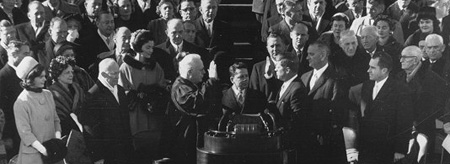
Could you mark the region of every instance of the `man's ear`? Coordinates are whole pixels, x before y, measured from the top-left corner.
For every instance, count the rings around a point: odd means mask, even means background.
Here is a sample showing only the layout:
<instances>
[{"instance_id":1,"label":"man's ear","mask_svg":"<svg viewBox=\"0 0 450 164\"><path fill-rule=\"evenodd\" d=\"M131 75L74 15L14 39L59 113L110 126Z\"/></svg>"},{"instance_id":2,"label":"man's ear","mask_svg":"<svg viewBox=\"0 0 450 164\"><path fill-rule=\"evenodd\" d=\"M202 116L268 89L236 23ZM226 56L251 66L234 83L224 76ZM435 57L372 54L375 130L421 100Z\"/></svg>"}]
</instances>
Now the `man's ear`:
<instances>
[{"instance_id":1,"label":"man's ear","mask_svg":"<svg viewBox=\"0 0 450 164\"><path fill-rule=\"evenodd\" d=\"M441 53L445 51L446 46L444 44L442 45L441 46Z\"/></svg>"},{"instance_id":2,"label":"man's ear","mask_svg":"<svg viewBox=\"0 0 450 164\"><path fill-rule=\"evenodd\" d=\"M231 76L230 79L231 82L233 82L233 76Z\"/></svg>"},{"instance_id":3,"label":"man's ear","mask_svg":"<svg viewBox=\"0 0 450 164\"><path fill-rule=\"evenodd\" d=\"M387 74L388 72L388 68L382 68L381 70L382 72Z\"/></svg>"}]
</instances>

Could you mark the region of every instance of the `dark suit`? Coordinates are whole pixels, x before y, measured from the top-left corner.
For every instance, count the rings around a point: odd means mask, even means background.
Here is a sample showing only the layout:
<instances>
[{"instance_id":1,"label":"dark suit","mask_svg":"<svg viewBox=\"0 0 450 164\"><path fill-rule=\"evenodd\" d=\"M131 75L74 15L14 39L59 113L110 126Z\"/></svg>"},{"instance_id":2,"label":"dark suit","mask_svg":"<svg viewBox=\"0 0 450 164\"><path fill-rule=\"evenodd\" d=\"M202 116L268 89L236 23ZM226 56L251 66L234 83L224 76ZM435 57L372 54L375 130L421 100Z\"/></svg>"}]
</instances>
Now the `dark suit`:
<instances>
[{"instance_id":1,"label":"dark suit","mask_svg":"<svg viewBox=\"0 0 450 164\"><path fill-rule=\"evenodd\" d=\"M121 86L117 85L119 102L116 99L112 92L99 81L97 81L96 86L90 90L91 95L86 104L86 108L82 110L79 116L80 123L88 127L90 135L86 140L89 149L93 151L91 158L93 161L97 161L101 159L105 159L105 163L120 164L126 164L130 163L130 155L132 149L131 144L131 136L129 116L128 100L125 94L125 90Z\"/></svg>"},{"instance_id":2,"label":"dark suit","mask_svg":"<svg viewBox=\"0 0 450 164\"><path fill-rule=\"evenodd\" d=\"M14 156L18 153L19 149L20 138L18 133L14 116L13 107L15 101L23 89L20 85L21 80L17 77L15 69L8 64L6 64L0 71L0 107L3 111L5 115L5 124L2 137L3 140L8 139L12 139L13 143L13 149L6 149L8 160Z\"/></svg>"},{"instance_id":3,"label":"dark suit","mask_svg":"<svg viewBox=\"0 0 450 164\"><path fill-rule=\"evenodd\" d=\"M254 65L252 71L250 78L249 88L251 88L260 92L264 93L266 97L268 102L272 102L271 101L275 102L276 98L282 84L282 81L279 80L274 77L267 79L264 76L265 72L265 68L266 60L259 62Z\"/></svg>"},{"instance_id":4,"label":"dark suit","mask_svg":"<svg viewBox=\"0 0 450 164\"><path fill-rule=\"evenodd\" d=\"M11 20L4 11L4 10L0 8L0 20L6 19L7 20L11 23L15 25L17 25L23 23L30 21L29 20L26 14L21 11L21 10L17 8L13 8L12 13L13 17L13 21L11 21Z\"/></svg>"},{"instance_id":5,"label":"dark suit","mask_svg":"<svg viewBox=\"0 0 450 164\"><path fill-rule=\"evenodd\" d=\"M7 63L8 59L7 51L6 51L5 47L4 47L0 45L0 69L4 67Z\"/></svg>"},{"instance_id":6,"label":"dark suit","mask_svg":"<svg viewBox=\"0 0 450 164\"><path fill-rule=\"evenodd\" d=\"M300 51L302 52L298 52L294 49L292 44L289 45L287 49L287 52L290 52L296 55L299 59L299 67L298 74L302 74L307 72L312 69L311 68L307 59L306 59L308 55L307 53L309 45L308 40L307 42L304 46L303 50Z\"/></svg>"},{"instance_id":7,"label":"dark suit","mask_svg":"<svg viewBox=\"0 0 450 164\"><path fill-rule=\"evenodd\" d=\"M105 42L100 36L97 31L95 33L87 37L80 40L81 46L79 46L78 52L81 52L76 57L77 65L78 65L88 71L90 75L94 78L97 77L98 73L98 64L101 60L103 60L96 56L100 54L100 53L105 52L111 51L108 47Z\"/></svg>"},{"instance_id":8,"label":"dark suit","mask_svg":"<svg viewBox=\"0 0 450 164\"><path fill-rule=\"evenodd\" d=\"M233 45L233 41L231 39L231 26L227 23L220 20L214 20L212 33L212 37L208 35L208 31L205 25L205 23L202 17L198 17L194 22L197 30L195 41L195 44L210 51L214 49L214 50L225 51L229 51Z\"/></svg>"},{"instance_id":9,"label":"dark suit","mask_svg":"<svg viewBox=\"0 0 450 164\"><path fill-rule=\"evenodd\" d=\"M413 102L414 108L414 120L417 124L417 128L418 132L423 133L429 138L435 138L435 128L436 130L435 119L436 119L444 114L444 107L445 103L448 98L447 96L448 86L446 81L437 74L422 65L415 74L409 82L406 81L407 77L407 73L404 71L399 72L397 76L401 81L405 82L412 91ZM429 140L429 150L434 150L434 140Z\"/></svg>"},{"instance_id":10,"label":"dark suit","mask_svg":"<svg viewBox=\"0 0 450 164\"><path fill-rule=\"evenodd\" d=\"M277 127L282 127L286 130L286 134L282 138L282 146L288 149L293 149L297 150L298 161L312 162L313 155L317 151L313 151L314 147L312 146L314 142L313 136L310 126L310 110L308 106L307 93L307 89L302 82L298 75L290 84L281 96L279 91L276 98L276 109L270 109L272 114L274 113L276 120Z\"/></svg>"},{"instance_id":11,"label":"dark suit","mask_svg":"<svg viewBox=\"0 0 450 164\"><path fill-rule=\"evenodd\" d=\"M143 11L142 10L137 1L138 0L132 0L133 8L134 6L133 11L134 11L131 16L133 18L135 18L135 20L139 20L137 23L138 29L145 29L150 21L155 19L159 18L159 15L156 13L157 1L152 0L151 2L150 0L150 8Z\"/></svg>"},{"instance_id":12,"label":"dark suit","mask_svg":"<svg viewBox=\"0 0 450 164\"><path fill-rule=\"evenodd\" d=\"M97 33L97 27L95 23L95 21L91 21L87 15L86 13L82 13L84 14L76 15L75 18L81 22L82 29L79 32L79 38L83 38L88 37L96 33Z\"/></svg>"},{"instance_id":13,"label":"dark suit","mask_svg":"<svg viewBox=\"0 0 450 164\"><path fill-rule=\"evenodd\" d=\"M158 45L167 41L168 39L166 32L167 27L167 22L165 19L159 18L160 19L151 20L148 24L147 29L150 30L151 35L153 36L155 46L156 45Z\"/></svg>"},{"instance_id":14,"label":"dark suit","mask_svg":"<svg viewBox=\"0 0 450 164\"><path fill-rule=\"evenodd\" d=\"M310 90L310 82L313 74L313 70L306 73L301 76L302 81L309 91L308 94L308 101L311 102L311 119L310 125L314 134L323 137L324 141L322 145L316 143L319 148L318 163L346 163L345 145L343 141L342 128L346 124L347 118L346 104L347 102L347 90L340 84L342 81L335 70L334 66L329 64L321 76L316 81L313 88Z\"/></svg>"},{"instance_id":15,"label":"dark suit","mask_svg":"<svg viewBox=\"0 0 450 164\"><path fill-rule=\"evenodd\" d=\"M350 86L355 86L353 85L359 84L369 79L369 77L367 73L367 69L369 68L369 64L371 57L363 48L359 47L358 46L354 56L352 57L347 56L343 51L339 51L335 54L330 57L330 62L340 68L344 69L346 74L349 81Z\"/></svg>"},{"instance_id":16,"label":"dark suit","mask_svg":"<svg viewBox=\"0 0 450 164\"><path fill-rule=\"evenodd\" d=\"M323 33L324 32L329 31L331 28L331 17L330 13L328 13L332 11L325 11L325 12L321 18L320 21L316 20L313 19L313 15L312 17L308 12L304 17L309 17L312 21L312 25L319 35Z\"/></svg>"},{"instance_id":17,"label":"dark suit","mask_svg":"<svg viewBox=\"0 0 450 164\"><path fill-rule=\"evenodd\" d=\"M236 94L231 87L230 88L223 91L222 94L223 94L222 101L222 107L224 111L224 115L234 113L238 114L242 113L247 114L255 114L263 112L267 107L267 101L265 97L261 92L248 88L246 90L244 96L245 94L244 101L244 105L241 107L238 102L236 98Z\"/></svg>"},{"instance_id":18,"label":"dark suit","mask_svg":"<svg viewBox=\"0 0 450 164\"><path fill-rule=\"evenodd\" d=\"M35 59L38 60L37 54L39 50L43 49L45 45L45 41L50 38L49 37L48 31L49 27L49 22L44 20L44 24L42 28L39 32L40 33L36 35L35 31L32 26L30 22L23 23L16 26L17 36L18 39L25 42L25 41L29 43L31 47L30 48L30 49L33 53Z\"/></svg>"},{"instance_id":19,"label":"dark suit","mask_svg":"<svg viewBox=\"0 0 450 164\"><path fill-rule=\"evenodd\" d=\"M36 53L35 56L37 56L38 62L46 68L48 68L52 59L56 57L55 56L53 52L53 49L55 45L52 39L48 39L45 43L45 49L39 50L37 55Z\"/></svg>"},{"instance_id":20,"label":"dark suit","mask_svg":"<svg viewBox=\"0 0 450 164\"><path fill-rule=\"evenodd\" d=\"M408 87L403 83L395 79L395 77L388 77L386 81L376 96L375 100L372 99L372 94L375 82L373 81L367 81L363 83L361 95L362 97L363 115L360 120L360 124L359 131L360 131L359 140L360 149L359 160L363 163L391 163L394 157L394 152L406 154L410 137L413 117L413 111L411 93Z\"/></svg>"},{"instance_id":21,"label":"dark suit","mask_svg":"<svg viewBox=\"0 0 450 164\"><path fill-rule=\"evenodd\" d=\"M424 63L424 66L428 67L430 69L434 72L436 73L449 83L450 81L450 61L448 56L444 56L432 63L428 60L427 59ZM443 54L444 55L446 55L445 50Z\"/></svg>"}]
</instances>

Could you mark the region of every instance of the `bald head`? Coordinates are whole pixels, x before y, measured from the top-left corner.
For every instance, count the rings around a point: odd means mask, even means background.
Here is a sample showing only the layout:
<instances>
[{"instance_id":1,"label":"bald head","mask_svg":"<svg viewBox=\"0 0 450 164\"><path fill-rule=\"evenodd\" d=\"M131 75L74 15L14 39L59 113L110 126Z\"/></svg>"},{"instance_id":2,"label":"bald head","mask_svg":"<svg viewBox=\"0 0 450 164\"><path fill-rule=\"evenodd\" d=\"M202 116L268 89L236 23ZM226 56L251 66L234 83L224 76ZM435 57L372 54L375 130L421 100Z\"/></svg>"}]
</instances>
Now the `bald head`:
<instances>
[{"instance_id":1,"label":"bald head","mask_svg":"<svg viewBox=\"0 0 450 164\"><path fill-rule=\"evenodd\" d=\"M405 72L410 73L416 69L419 65L421 63L422 53L421 49L419 47L415 46L407 46L409 47L404 48L401 54L400 63L401 61L401 67Z\"/></svg>"},{"instance_id":2,"label":"bald head","mask_svg":"<svg viewBox=\"0 0 450 164\"><path fill-rule=\"evenodd\" d=\"M105 81L110 85L113 87L117 85L118 84L119 70L119 66L114 59L110 58L105 58L107 59L103 59L99 64L99 74L98 79L101 81Z\"/></svg>"},{"instance_id":3,"label":"bald head","mask_svg":"<svg viewBox=\"0 0 450 164\"><path fill-rule=\"evenodd\" d=\"M179 45L182 43L183 39L184 28L182 19L175 18L173 19L172 19L167 22L167 26L166 33L170 41L173 45Z\"/></svg>"}]
</instances>

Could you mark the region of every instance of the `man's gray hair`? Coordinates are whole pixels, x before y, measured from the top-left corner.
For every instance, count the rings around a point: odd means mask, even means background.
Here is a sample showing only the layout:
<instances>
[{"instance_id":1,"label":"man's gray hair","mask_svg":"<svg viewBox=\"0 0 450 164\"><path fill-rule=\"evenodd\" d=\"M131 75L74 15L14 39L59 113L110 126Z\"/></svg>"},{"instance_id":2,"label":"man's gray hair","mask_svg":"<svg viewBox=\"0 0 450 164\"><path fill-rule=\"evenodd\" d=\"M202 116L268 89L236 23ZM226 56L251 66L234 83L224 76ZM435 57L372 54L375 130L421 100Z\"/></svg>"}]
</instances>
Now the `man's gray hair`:
<instances>
[{"instance_id":1,"label":"man's gray hair","mask_svg":"<svg viewBox=\"0 0 450 164\"><path fill-rule=\"evenodd\" d=\"M371 25L366 25L366 27L365 25L361 31L368 31L370 35L377 37L378 37L377 32L377 28L375 26Z\"/></svg>"},{"instance_id":2,"label":"man's gray hair","mask_svg":"<svg viewBox=\"0 0 450 164\"><path fill-rule=\"evenodd\" d=\"M342 42L343 38L349 38L354 37L356 40L357 36L356 38L356 33L352 30L345 30L341 32L340 35L340 41L338 42Z\"/></svg>"},{"instance_id":3,"label":"man's gray hair","mask_svg":"<svg viewBox=\"0 0 450 164\"><path fill-rule=\"evenodd\" d=\"M432 41L430 40L436 40L441 44L439 45L443 45L444 44L442 36L437 34L430 34L425 38L425 42L427 43Z\"/></svg>"},{"instance_id":4,"label":"man's gray hair","mask_svg":"<svg viewBox=\"0 0 450 164\"><path fill-rule=\"evenodd\" d=\"M421 49L418 47L413 45L411 46L406 47L402 50L402 54L411 54L413 56L417 57L418 60L421 60L423 56Z\"/></svg>"},{"instance_id":5,"label":"man's gray hair","mask_svg":"<svg viewBox=\"0 0 450 164\"><path fill-rule=\"evenodd\" d=\"M201 62L202 62L201 57L200 55L196 54L187 54L179 63L179 73L181 77L186 78L187 78L188 72L190 70L197 64Z\"/></svg>"},{"instance_id":6,"label":"man's gray hair","mask_svg":"<svg viewBox=\"0 0 450 164\"><path fill-rule=\"evenodd\" d=\"M175 27L175 25L179 24L183 25L183 21L181 19L177 18L172 18L174 19L170 19L167 23L167 29L170 27Z\"/></svg>"}]
</instances>

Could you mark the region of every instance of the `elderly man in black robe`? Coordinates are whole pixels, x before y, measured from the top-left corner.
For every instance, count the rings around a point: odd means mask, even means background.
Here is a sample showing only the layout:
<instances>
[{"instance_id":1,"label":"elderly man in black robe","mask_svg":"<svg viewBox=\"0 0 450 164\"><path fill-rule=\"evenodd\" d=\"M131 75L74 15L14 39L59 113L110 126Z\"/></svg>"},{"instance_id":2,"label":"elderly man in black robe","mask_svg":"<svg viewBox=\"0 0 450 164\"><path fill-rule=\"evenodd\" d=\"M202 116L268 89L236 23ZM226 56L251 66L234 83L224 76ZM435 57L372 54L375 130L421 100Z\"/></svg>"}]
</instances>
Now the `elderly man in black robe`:
<instances>
[{"instance_id":1,"label":"elderly man in black robe","mask_svg":"<svg viewBox=\"0 0 450 164\"><path fill-rule=\"evenodd\" d=\"M214 96L221 95L216 86L218 86L216 64L212 61L209 67L209 79L205 82L202 83L203 75L206 73L200 55L196 54L187 54L179 63L179 72L180 76L176 79L172 87L171 96L172 101L175 107L176 122L174 135L176 136L173 149L175 156L174 161L179 162L192 164L196 164L196 147L203 147L203 134L211 127L217 125L215 121L222 112L216 108L216 101L221 99L219 99Z\"/></svg>"}]
</instances>

